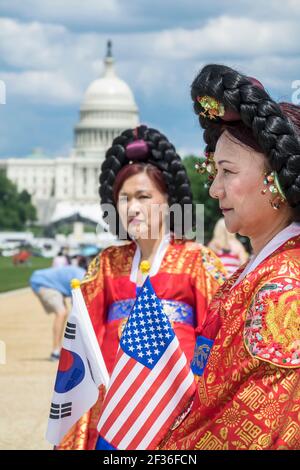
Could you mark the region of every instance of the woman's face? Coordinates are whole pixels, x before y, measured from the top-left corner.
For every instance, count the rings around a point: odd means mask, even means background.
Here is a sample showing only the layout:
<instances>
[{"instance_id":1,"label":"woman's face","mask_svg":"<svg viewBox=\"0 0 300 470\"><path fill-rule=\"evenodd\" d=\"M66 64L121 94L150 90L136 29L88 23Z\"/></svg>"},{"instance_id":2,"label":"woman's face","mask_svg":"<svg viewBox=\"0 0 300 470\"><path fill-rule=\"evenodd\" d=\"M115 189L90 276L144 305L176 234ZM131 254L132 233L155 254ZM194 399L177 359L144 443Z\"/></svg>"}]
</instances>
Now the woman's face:
<instances>
[{"instance_id":1,"label":"woman's face","mask_svg":"<svg viewBox=\"0 0 300 470\"><path fill-rule=\"evenodd\" d=\"M273 209L270 204L270 199L272 199L272 195L268 190L265 195L261 194L261 190L264 189L264 176L266 164L264 155L253 150L241 144L225 131L218 140L215 151L214 158L217 171L217 174L210 188L210 193L211 197L217 198L225 219L226 228L229 232L236 233L250 237L254 237L261 231L268 230L275 224L280 212Z\"/></svg>"},{"instance_id":2,"label":"woman's face","mask_svg":"<svg viewBox=\"0 0 300 470\"><path fill-rule=\"evenodd\" d=\"M125 180L119 192L117 206L120 218L125 229L132 238L137 239L144 238L159 239L167 210L167 195L161 192L146 173L140 173Z\"/></svg>"}]
</instances>

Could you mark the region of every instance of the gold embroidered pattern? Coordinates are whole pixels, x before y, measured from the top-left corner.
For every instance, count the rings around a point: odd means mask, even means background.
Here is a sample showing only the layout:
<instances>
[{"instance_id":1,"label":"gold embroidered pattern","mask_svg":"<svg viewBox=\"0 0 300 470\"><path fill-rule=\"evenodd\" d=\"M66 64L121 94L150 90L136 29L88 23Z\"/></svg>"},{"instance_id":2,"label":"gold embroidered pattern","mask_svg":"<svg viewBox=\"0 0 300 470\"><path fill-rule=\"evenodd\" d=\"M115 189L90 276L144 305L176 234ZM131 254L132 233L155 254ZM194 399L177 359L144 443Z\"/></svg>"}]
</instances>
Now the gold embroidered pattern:
<instances>
[{"instance_id":1,"label":"gold embroidered pattern","mask_svg":"<svg viewBox=\"0 0 300 470\"><path fill-rule=\"evenodd\" d=\"M183 249L178 250L177 244L171 244L168 249L161 265L160 271L175 274L189 274L195 284L196 289L200 292L210 301L217 289L225 280L226 273L222 264L215 254L207 248L194 242L189 243L185 243Z\"/></svg>"},{"instance_id":2,"label":"gold embroidered pattern","mask_svg":"<svg viewBox=\"0 0 300 470\"><path fill-rule=\"evenodd\" d=\"M277 277L273 281L262 285L254 298L247 313L244 335L246 347L253 356L269 362L287 367L300 367L300 283L297 279L293 279L288 277Z\"/></svg>"},{"instance_id":3,"label":"gold embroidered pattern","mask_svg":"<svg viewBox=\"0 0 300 470\"><path fill-rule=\"evenodd\" d=\"M96 278L98 274L100 267L100 257L101 255L99 254L91 261L88 267L87 273L85 275L82 281L81 280L81 284L88 282Z\"/></svg>"},{"instance_id":4,"label":"gold embroidered pattern","mask_svg":"<svg viewBox=\"0 0 300 470\"><path fill-rule=\"evenodd\" d=\"M296 297L296 292L293 291L282 294L277 303L270 299L267 303L266 328L261 330L261 334L265 342L268 341L270 333L275 342L281 343L291 352L295 338L300 339L300 313L298 309L299 297Z\"/></svg>"},{"instance_id":5,"label":"gold embroidered pattern","mask_svg":"<svg viewBox=\"0 0 300 470\"><path fill-rule=\"evenodd\" d=\"M222 418L216 420L216 423L224 423L225 426L230 428L232 427L236 427L240 422L242 418L242 415L247 415L247 412L244 410L240 410L240 406L237 402L233 401L233 406L229 408L226 409L222 417Z\"/></svg>"},{"instance_id":6,"label":"gold embroidered pattern","mask_svg":"<svg viewBox=\"0 0 300 470\"><path fill-rule=\"evenodd\" d=\"M300 235L284 244L270 257L255 270L247 275L237 286L232 287L240 272L236 273L222 285L211 303L209 315L219 315L221 319L221 327L215 339L211 354L215 351L220 354L218 362L208 360L206 368L197 385L199 404L173 433L165 443L163 449L174 449L300 449L300 367L295 364L291 369L283 364L271 362L278 357L275 347L284 345L284 351L291 357L293 350L298 344L294 342L296 333L295 294L299 305L300 291L298 286L300 281ZM259 341L272 350L266 352L274 355L269 359L262 359L253 348L247 347L243 332L251 330L254 338L253 347ZM273 317L276 329L266 322L266 315L274 313L265 308L270 305L282 309L278 318ZM292 325L293 337L282 331ZM275 343L273 334L277 340L283 334L284 343ZM288 314L283 315L283 302ZM263 342L262 331L267 342ZM285 338L290 338L289 344ZM271 286L264 290L264 286Z\"/></svg>"},{"instance_id":7,"label":"gold embroidered pattern","mask_svg":"<svg viewBox=\"0 0 300 470\"><path fill-rule=\"evenodd\" d=\"M265 402L266 398L264 390L252 383L251 382L245 390L238 394L238 398L242 401L243 401L246 406L252 411L256 410Z\"/></svg>"},{"instance_id":8,"label":"gold embroidered pattern","mask_svg":"<svg viewBox=\"0 0 300 470\"><path fill-rule=\"evenodd\" d=\"M209 431L207 431L201 440L195 445L195 449L198 450L222 450L223 448L223 443L215 436Z\"/></svg>"},{"instance_id":9,"label":"gold embroidered pattern","mask_svg":"<svg viewBox=\"0 0 300 470\"><path fill-rule=\"evenodd\" d=\"M286 443L288 443L291 448L299 448L300 442L300 429L299 422L296 422L289 419L289 421L286 427L285 428L282 438Z\"/></svg>"}]
</instances>

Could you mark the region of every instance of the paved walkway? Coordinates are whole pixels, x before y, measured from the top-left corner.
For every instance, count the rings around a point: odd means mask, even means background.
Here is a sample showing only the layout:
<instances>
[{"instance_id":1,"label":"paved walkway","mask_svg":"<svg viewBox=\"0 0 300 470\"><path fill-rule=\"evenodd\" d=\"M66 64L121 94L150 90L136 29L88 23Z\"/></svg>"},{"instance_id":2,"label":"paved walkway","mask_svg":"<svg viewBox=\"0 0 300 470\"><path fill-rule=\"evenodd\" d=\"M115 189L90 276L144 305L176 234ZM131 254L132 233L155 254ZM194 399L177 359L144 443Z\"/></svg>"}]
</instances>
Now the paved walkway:
<instances>
[{"instance_id":1,"label":"paved walkway","mask_svg":"<svg viewBox=\"0 0 300 470\"><path fill-rule=\"evenodd\" d=\"M6 346L6 364L2 365L0 359L0 449L49 449L53 447L44 439L47 423L50 403L57 366L57 363L53 363L48 360L51 349L53 315L46 315L38 300L30 289L20 289L22 290L0 295L0 340L4 341Z\"/></svg>"}]
</instances>

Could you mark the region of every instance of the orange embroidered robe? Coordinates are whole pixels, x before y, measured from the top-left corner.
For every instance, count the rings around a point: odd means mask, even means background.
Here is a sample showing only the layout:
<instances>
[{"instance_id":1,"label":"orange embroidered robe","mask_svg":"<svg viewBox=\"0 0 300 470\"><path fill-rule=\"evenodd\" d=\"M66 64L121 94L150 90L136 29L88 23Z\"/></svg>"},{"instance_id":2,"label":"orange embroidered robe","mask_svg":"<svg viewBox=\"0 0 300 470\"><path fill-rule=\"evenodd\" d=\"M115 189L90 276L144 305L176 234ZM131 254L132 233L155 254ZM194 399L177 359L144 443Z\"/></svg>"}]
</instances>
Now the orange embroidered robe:
<instances>
[{"instance_id":1,"label":"orange embroidered robe","mask_svg":"<svg viewBox=\"0 0 300 470\"><path fill-rule=\"evenodd\" d=\"M210 449L214 450L229 449L300 449L300 235L289 240L266 259L237 285L232 287L241 272L241 269L221 287L212 302L208 314L208 321L200 335L209 337L208 331L214 331L214 321L221 323L203 373L198 378L198 387L192 410L185 419L160 446L166 449ZM204 350L195 352L200 361Z\"/></svg>"},{"instance_id":2,"label":"orange embroidered robe","mask_svg":"<svg viewBox=\"0 0 300 470\"><path fill-rule=\"evenodd\" d=\"M195 342L195 327L203 325L210 300L225 278L222 265L216 256L208 249L202 246L191 243L178 242L173 240L169 245L160 266L158 273L151 277L151 283L157 295L162 301L166 312L172 324L184 352L190 361L193 357ZM136 284L130 281L130 274L136 247L135 242L130 244L106 249L91 263L86 278L81 282L81 287L86 303L102 352L108 371L112 372L121 333L136 297ZM103 393L102 389L98 402L90 411L84 415L74 427L66 435L58 449L94 449L98 434L96 427L98 423Z\"/></svg>"}]
</instances>

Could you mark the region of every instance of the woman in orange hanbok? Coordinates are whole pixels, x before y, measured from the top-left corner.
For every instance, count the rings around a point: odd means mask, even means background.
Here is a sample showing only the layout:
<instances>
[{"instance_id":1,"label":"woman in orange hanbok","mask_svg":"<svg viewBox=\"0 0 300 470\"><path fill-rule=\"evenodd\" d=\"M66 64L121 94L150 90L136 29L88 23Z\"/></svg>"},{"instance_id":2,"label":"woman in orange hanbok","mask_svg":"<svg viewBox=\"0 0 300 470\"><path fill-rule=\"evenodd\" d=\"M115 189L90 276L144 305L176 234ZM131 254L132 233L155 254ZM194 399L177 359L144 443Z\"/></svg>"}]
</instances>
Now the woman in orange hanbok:
<instances>
[{"instance_id":1,"label":"woman in orange hanbok","mask_svg":"<svg viewBox=\"0 0 300 470\"><path fill-rule=\"evenodd\" d=\"M300 107L291 104L274 102L258 81L240 74L231 68L219 65L207 65L198 75L192 85L192 94L195 110L205 131L204 135L207 145L207 161L198 168L209 171L211 197L218 198L228 231L250 237L253 255L247 265L242 267L222 285L211 303L205 324L198 328L197 344L192 367L199 382L191 411L180 424L161 444L162 449L231 449L300 449L300 175Z\"/></svg>"},{"instance_id":2,"label":"woman in orange hanbok","mask_svg":"<svg viewBox=\"0 0 300 470\"><path fill-rule=\"evenodd\" d=\"M177 230L181 220L186 224L183 214L168 226L165 217L168 212L168 207L176 204L182 209L191 210L192 199L189 181L183 165L172 144L158 131L142 126L136 129L126 131L114 140L113 145L107 152L102 168L100 180L100 193L103 212L107 211L107 218L111 231L120 237L123 233L128 240L121 246L113 246L106 249L91 263L86 277L80 285L102 352L109 373L112 372L122 330L136 298L137 291L142 284L141 261L148 260L151 266L150 275L152 286L162 302L188 360L192 360L195 344L195 327L204 325L208 304L224 278L224 271L217 257L208 249L194 242L186 241L183 237L179 238ZM98 423L103 391L100 391L99 399L95 406L79 420L75 426L68 432L58 449L94 449L98 435L96 427ZM192 226L192 217L191 223L178 229L182 234ZM117 213L110 210L117 207Z\"/></svg>"}]
</instances>

